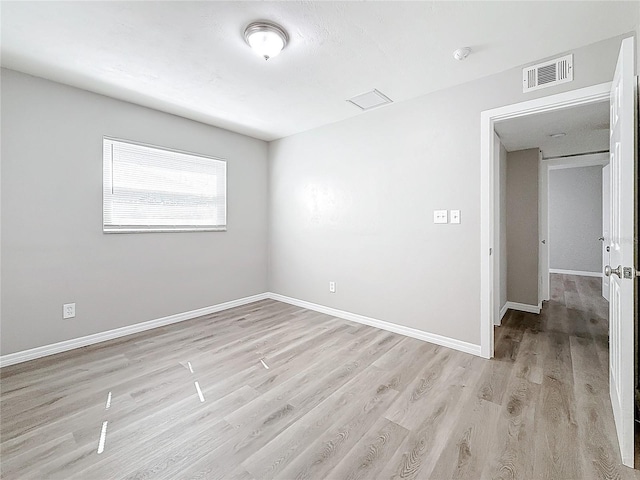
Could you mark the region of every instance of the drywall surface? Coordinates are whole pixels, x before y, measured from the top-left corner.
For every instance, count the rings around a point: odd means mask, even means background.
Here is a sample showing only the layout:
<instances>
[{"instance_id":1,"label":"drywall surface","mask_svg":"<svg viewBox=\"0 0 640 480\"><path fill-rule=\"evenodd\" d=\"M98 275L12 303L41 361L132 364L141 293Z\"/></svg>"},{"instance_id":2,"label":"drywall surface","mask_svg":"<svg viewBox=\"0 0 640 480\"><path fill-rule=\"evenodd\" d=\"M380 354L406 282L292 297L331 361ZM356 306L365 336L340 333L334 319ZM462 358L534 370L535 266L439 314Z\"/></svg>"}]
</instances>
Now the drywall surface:
<instances>
[{"instance_id":1,"label":"drywall surface","mask_svg":"<svg viewBox=\"0 0 640 480\"><path fill-rule=\"evenodd\" d=\"M501 142L499 153L499 195L500 215L499 224L500 246L499 256L500 260L500 285L499 306L500 310L508 300L507 294L508 278L507 232L507 151Z\"/></svg>"},{"instance_id":2,"label":"drywall surface","mask_svg":"<svg viewBox=\"0 0 640 480\"><path fill-rule=\"evenodd\" d=\"M1 74L2 158L2 339L2 355L216 304L267 291L267 146L265 142L174 116L12 71L3 69ZM228 232L119 234L102 234L102 139L103 135L121 138L224 158L228 161ZM62 304L76 302L76 318L62 321Z\"/></svg>"},{"instance_id":3,"label":"drywall surface","mask_svg":"<svg viewBox=\"0 0 640 480\"><path fill-rule=\"evenodd\" d=\"M549 170L549 233L550 269L559 269L592 272L600 272L602 268L602 244L598 239L603 235L602 212L602 166L597 166Z\"/></svg>"},{"instance_id":4,"label":"drywall surface","mask_svg":"<svg viewBox=\"0 0 640 480\"><path fill-rule=\"evenodd\" d=\"M573 82L523 94L521 67L452 88L367 112L357 117L269 143L270 179L270 291L476 344L480 344L480 255L489 253L480 251L480 114L484 110L600 83L611 81L621 39L617 38L574 50L575 78ZM433 211L437 209L460 209L462 223L458 225L433 224ZM338 282L335 295L328 291L328 281ZM479 54L467 61L483 61Z\"/></svg>"},{"instance_id":5,"label":"drywall surface","mask_svg":"<svg viewBox=\"0 0 640 480\"><path fill-rule=\"evenodd\" d=\"M538 276L539 266L538 250L539 240L538 209L539 185L539 149L536 148L507 153L506 204L507 268L507 301L533 305L538 305Z\"/></svg>"}]
</instances>

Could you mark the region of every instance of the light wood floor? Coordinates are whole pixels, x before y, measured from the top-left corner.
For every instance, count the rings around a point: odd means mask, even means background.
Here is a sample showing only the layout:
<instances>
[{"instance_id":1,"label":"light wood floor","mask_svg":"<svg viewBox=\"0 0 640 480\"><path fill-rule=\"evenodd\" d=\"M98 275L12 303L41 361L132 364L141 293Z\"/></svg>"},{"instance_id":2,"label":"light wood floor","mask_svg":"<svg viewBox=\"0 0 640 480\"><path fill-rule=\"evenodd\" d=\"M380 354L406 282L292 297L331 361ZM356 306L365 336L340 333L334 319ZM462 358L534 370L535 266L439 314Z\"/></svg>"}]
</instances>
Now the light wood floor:
<instances>
[{"instance_id":1,"label":"light wood floor","mask_svg":"<svg viewBox=\"0 0 640 480\"><path fill-rule=\"evenodd\" d=\"M1 476L7 479L183 479L464 479L640 479L633 470L621 467L608 395L606 303L599 297L599 279L553 275L552 298L539 316L510 311L496 332L496 358L490 361L427 343L273 301L264 301L183 323L2 369L0 405Z\"/></svg>"}]
</instances>

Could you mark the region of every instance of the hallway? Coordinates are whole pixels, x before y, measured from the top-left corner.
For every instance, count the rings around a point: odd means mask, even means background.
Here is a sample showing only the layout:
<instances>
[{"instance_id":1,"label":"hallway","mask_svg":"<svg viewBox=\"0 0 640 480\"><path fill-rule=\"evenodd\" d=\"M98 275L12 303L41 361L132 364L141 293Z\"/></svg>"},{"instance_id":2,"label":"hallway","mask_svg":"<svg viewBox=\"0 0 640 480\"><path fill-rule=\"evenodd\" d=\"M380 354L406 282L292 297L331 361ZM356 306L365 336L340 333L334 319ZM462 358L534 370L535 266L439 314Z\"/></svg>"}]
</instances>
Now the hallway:
<instances>
[{"instance_id":1,"label":"hallway","mask_svg":"<svg viewBox=\"0 0 640 480\"><path fill-rule=\"evenodd\" d=\"M540 386L521 399L525 408L535 404L535 410L528 415L533 421L534 432L545 430L545 435L536 435L535 459L548 458L557 459L565 474L582 471L582 478L618 478L618 470L622 478L633 477L634 472L620 465L613 415L609 398L608 373L608 303L601 295L601 278L556 274L551 274L551 301L545 302L540 316L511 310L504 317L501 327L496 327L496 360L516 363L516 374ZM544 478L561 478L548 471Z\"/></svg>"}]
</instances>

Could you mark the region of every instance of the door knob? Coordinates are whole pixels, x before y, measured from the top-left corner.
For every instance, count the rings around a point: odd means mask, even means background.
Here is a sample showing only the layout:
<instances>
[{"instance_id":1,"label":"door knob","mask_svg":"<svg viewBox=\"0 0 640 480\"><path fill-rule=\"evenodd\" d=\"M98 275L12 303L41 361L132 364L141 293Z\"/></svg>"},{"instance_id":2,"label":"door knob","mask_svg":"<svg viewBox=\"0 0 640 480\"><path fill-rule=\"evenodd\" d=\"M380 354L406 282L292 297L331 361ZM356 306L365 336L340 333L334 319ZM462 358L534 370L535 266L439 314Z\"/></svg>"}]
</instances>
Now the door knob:
<instances>
[{"instance_id":1,"label":"door knob","mask_svg":"<svg viewBox=\"0 0 640 480\"><path fill-rule=\"evenodd\" d=\"M606 265L604 269L604 272L605 276L609 277L613 274L617 275L621 279L623 274L621 265L619 265L616 269L612 269L610 265Z\"/></svg>"}]
</instances>

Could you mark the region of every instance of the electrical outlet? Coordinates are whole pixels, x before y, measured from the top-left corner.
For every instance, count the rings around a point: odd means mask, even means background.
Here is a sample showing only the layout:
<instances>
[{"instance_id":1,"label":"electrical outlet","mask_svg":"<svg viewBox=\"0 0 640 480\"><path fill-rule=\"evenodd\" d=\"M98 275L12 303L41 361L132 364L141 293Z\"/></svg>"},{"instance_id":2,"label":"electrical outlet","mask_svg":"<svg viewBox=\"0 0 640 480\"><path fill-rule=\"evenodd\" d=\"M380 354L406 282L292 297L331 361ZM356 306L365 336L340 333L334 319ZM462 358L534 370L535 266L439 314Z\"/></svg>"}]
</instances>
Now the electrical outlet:
<instances>
[{"instance_id":1,"label":"electrical outlet","mask_svg":"<svg viewBox=\"0 0 640 480\"><path fill-rule=\"evenodd\" d=\"M460 210L451 210L450 213L450 223L455 224L460 224Z\"/></svg>"},{"instance_id":2,"label":"electrical outlet","mask_svg":"<svg viewBox=\"0 0 640 480\"><path fill-rule=\"evenodd\" d=\"M63 319L67 319L76 317L75 316L75 308L76 304L75 303L72 303L68 304L64 304L63 307Z\"/></svg>"},{"instance_id":3,"label":"electrical outlet","mask_svg":"<svg viewBox=\"0 0 640 480\"><path fill-rule=\"evenodd\" d=\"M336 282L332 281L330 281L329 284L329 292L332 293L336 293Z\"/></svg>"}]
</instances>

